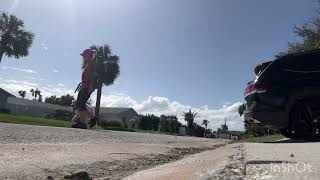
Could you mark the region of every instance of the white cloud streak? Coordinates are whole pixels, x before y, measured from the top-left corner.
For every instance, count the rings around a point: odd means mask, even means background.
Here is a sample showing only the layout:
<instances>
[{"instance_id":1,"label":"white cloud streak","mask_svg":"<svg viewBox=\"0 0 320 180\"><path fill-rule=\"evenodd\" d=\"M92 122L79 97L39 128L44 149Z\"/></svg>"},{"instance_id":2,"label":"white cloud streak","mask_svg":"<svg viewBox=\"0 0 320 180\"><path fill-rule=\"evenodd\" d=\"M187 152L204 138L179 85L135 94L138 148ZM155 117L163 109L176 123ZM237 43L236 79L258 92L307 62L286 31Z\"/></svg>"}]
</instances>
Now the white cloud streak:
<instances>
[{"instance_id":1,"label":"white cloud streak","mask_svg":"<svg viewBox=\"0 0 320 180\"><path fill-rule=\"evenodd\" d=\"M43 43L40 44L41 48L45 51L48 51L49 49L48 44L43 42Z\"/></svg>"},{"instance_id":2,"label":"white cloud streak","mask_svg":"<svg viewBox=\"0 0 320 180\"><path fill-rule=\"evenodd\" d=\"M60 71L56 69L53 69L52 72L57 73L61 72Z\"/></svg>"},{"instance_id":3,"label":"white cloud streak","mask_svg":"<svg viewBox=\"0 0 320 180\"><path fill-rule=\"evenodd\" d=\"M32 74L37 74L39 73L35 71L30 69L17 68L15 67L4 66L0 68L3 70L9 70L22 72Z\"/></svg>"},{"instance_id":4,"label":"white cloud streak","mask_svg":"<svg viewBox=\"0 0 320 180\"><path fill-rule=\"evenodd\" d=\"M13 13L15 9L18 5L20 1L21 0L13 0L13 2L11 6L10 5L9 13L12 14Z\"/></svg>"}]
</instances>

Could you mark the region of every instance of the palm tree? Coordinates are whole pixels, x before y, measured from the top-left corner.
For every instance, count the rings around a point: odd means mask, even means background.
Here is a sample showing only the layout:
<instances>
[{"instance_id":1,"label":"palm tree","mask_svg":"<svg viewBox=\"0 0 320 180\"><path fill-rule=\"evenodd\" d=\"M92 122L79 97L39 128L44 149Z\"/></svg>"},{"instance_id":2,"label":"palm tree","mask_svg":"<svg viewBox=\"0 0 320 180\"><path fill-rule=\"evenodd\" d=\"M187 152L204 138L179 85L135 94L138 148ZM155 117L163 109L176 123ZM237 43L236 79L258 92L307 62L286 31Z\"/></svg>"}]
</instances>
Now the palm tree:
<instances>
[{"instance_id":1,"label":"palm tree","mask_svg":"<svg viewBox=\"0 0 320 180\"><path fill-rule=\"evenodd\" d=\"M13 56L16 58L18 58L26 56L29 54L29 49L31 46L33 41L34 35L33 33L24 30L24 22L20 19L13 15L9 15L6 13L2 13L0 16L0 64L4 54L8 56L9 57Z\"/></svg>"},{"instance_id":2,"label":"palm tree","mask_svg":"<svg viewBox=\"0 0 320 180\"><path fill-rule=\"evenodd\" d=\"M43 99L41 94L40 93L38 100L38 102L43 102Z\"/></svg>"},{"instance_id":3,"label":"palm tree","mask_svg":"<svg viewBox=\"0 0 320 180\"><path fill-rule=\"evenodd\" d=\"M206 137L207 129L208 131L207 127L209 123L209 121L205 119L201 122L203 123L201 124L205 126L204 137Z\"/></svg>"},{"instance_id":4,"label":"palm tree","mask_svg":"<svg viewBox=\"0 0 320 180\"><path fill-rule=\"evenodd\" d=\"M184 118L186 122L187 120L187 124L188 128L192 129L193 127L194 120L198 113L195 112L197 111L193 111L193 113L190 108L188 112L184 112Z\"/></svg>"},{"instance_id":5,"label":"palm tree","mask_svg":"<svg viewBox=\"0 0 320 180\"><path fill-rule=\"evenodd\" d=\"M41 94L41 91L37 89L34 91L35 101L37 98L38 95L40 99Z\"/></svg>"},{"instance_id":6,"label":"palm tree","mask_svg":"<svg viewBox=\"0 0 320 180\"><path fill-rule=\"evenodd\" d=\"M204 125L207 131L207 125L208 127L209 121L205 119L202 121L202 125Z\"/></svg>"},{"instance_id":7,"label":"palm tree","mask_svg":"<svg viewBox=\"0 0 320 180\"><path fill-rule=\"evenodd\" d=\"M109 45L105 45L103 46L93 46L89 47L97 51L97 53L95 57L96 66L97 80L97 95L95 113L98 118L99 116L100 105L102 89L103 85L107 86L112 85L117 78L120 74L119 56L113 54Z\"/></svg>"},{"instance_id":8,"label":"palm tree","mask_svg":"<svg viewBox=\"0 0 320 180\"><path fill-rule=\"evenodd\" d=\"M35 97L35 90L32 88L30 91L32 95L32 97Z\"/></svg>"},{"instance_id":9,"label":"palm tree","mask_svg":"<svg viewBox=\"0 0 320 180\"><path fill-rule=\"evenodd\" d=\"M22 98L23 99L24 99L26 95L26 91L22 90L21 90L18 92L19 94Z\"/></svg>"}]
</instances>

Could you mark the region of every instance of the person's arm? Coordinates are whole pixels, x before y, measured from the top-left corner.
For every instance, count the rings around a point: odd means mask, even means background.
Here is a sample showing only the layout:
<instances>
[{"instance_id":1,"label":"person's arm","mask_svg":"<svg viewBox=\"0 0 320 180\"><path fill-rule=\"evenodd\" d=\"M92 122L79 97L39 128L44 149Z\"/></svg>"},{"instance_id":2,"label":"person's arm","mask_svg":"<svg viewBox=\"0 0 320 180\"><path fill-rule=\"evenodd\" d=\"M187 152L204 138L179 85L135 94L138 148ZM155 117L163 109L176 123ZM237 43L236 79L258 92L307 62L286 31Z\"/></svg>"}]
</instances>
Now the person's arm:
<instances>
[{"instance_id":1,"label":"person's arm","mask_svg":"<svg viewBox=\"0 0 320 180\"><path fill-rule=\"evenodd\" d=\"M91 78L92 70L92 66L91 62L88 62L85 67L83 71L82 78L83 83L85 83L90 82Z\"/></svg>"},{"instance_id":2,"label":"person's arm","mask_svg":"<svg viewBox=\"0 0 320 180\"><path fill-rule=\"evenodd\" d=\"M91 87L93 79L95 73L93 69L94 68L93 66L93 62L88 62L84 69L82 76L82 89L89 89L93 88Z\"/></svg>"},{"instance_id":3,"label":"person's arm","mask_svg":"<svg viewBox=\"0 0 320 180\"><path fill-rule=\"evenodd\" d=\"M79 112L80 111L76 111L76 113L72 119L72 121L74 121L80 117Z\"/></svg>"}]
</instances>

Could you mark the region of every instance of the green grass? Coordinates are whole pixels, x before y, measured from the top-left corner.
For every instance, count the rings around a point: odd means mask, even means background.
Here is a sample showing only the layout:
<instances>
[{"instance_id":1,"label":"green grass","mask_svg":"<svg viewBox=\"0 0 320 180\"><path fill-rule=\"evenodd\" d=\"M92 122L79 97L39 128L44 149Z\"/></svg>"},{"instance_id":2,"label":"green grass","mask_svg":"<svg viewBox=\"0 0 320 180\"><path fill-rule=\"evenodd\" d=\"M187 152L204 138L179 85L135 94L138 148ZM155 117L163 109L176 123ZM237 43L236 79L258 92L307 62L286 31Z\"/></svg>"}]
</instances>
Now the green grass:
<instances>
[{"instance_id":1,"label":"green grass","mask_svg":"<svg viewBox=\"0 0 320 180\"><path fill-rule=\"evenodd\" d=\"M68 121L51 119L44 118L40 118L27 116L23 116L4 114L0 114L0 122L7 123L23 124L32 125L48 126L61 127L70 127L72 123Z\"/></svg>"},{"instance_id":2,"label":"green grass","mask_svg":"<svg viewBox=\"0 0 320 180\"><path fill-rule=\"evenodd\" d=\"M284 138L285 137L280 134L272 134L274 135L270 135L258 137L249 137L241 139L240 142L258 143L273 142L277 140L279 140Z\"/></svg>"}]
</instances>

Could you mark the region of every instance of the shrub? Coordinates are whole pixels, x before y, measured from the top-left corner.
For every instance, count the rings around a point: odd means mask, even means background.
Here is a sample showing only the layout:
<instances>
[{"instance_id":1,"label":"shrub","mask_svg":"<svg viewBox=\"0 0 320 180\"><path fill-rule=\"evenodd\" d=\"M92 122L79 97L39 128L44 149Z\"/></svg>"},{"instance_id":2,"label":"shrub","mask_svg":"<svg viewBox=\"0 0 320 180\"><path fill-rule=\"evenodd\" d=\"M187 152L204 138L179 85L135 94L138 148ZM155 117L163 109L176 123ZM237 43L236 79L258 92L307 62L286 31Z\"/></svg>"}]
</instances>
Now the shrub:
<instances>
[{"instance_id":1,"label":"shrub","mask_svg":"<svg viewBox=\"0 0 320 180\"><path fill-rule=\"evenodd\" d=\"M123 127L123 124L121 122L117 121L101 121L99 124L100 126L104 128L113 127Z\"/></svg>"},{"instance_id":2,"label":"shrub","mask_svg":"<svg viewBox=\"0 0 320 180\"><path fill-rule=\"evenodd\" d=\"M61 110L57 110L53 112L51 112L45 115L46 118L52 118L61 120L65 120L70 121L72 118L74 114L74 113L67 111Z\"/></svg>"},{"instance_id":3,"label":"shrub","mask_svg":"<svg viewBox=\"0 0 320 180\"><path fill-rule=\"evenodd\" d=\"M11 114L11 111L8 109L0 109L0 113L9 114Z\"/></svg>"}]
</instances>

